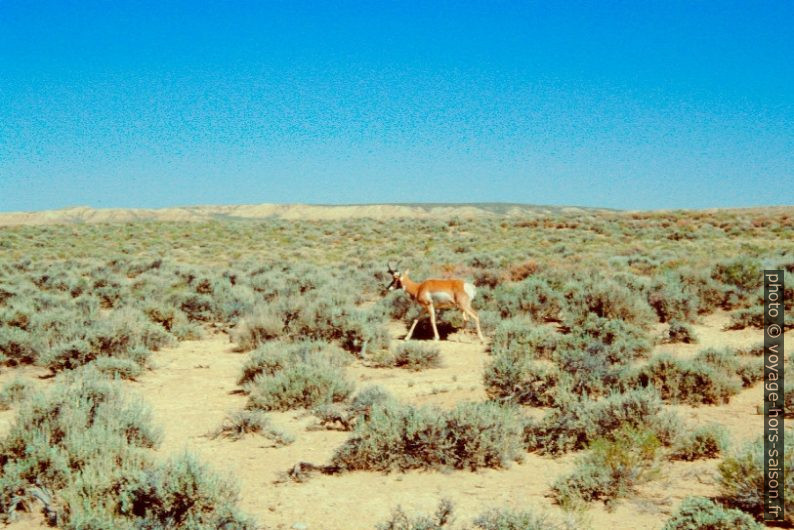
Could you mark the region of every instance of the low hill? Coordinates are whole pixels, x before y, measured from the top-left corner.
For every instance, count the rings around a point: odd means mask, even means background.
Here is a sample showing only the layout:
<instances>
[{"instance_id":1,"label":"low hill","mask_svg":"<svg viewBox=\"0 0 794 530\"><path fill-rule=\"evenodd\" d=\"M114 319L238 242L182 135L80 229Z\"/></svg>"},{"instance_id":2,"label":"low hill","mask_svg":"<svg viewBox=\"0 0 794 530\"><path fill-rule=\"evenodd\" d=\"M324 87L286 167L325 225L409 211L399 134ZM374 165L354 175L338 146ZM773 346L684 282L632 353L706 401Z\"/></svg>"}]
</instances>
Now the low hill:
<instances>
[{"instance_id":1,"label":"low hill","mask_svg":"<svg viewBox=\"0 0 794 530\"><path fill-rule=\"evenodd\" d=\"M282 204L234 205L174 207L157 209L117 208L93 208L85 206L34 212L0 212L0 226L83 223L124 222L140 220L175 221L203 221L216 218L260 219L267 218L327 220L354 218L392 219L397 218L446 218L456 216L466 218L490 216L508 216L534 214L541 215L560 212L590 211L594 212L611 211L606 209L598 209L499 203L441 204L374 204L328 205Z\"/></svg>"}]
</instances>

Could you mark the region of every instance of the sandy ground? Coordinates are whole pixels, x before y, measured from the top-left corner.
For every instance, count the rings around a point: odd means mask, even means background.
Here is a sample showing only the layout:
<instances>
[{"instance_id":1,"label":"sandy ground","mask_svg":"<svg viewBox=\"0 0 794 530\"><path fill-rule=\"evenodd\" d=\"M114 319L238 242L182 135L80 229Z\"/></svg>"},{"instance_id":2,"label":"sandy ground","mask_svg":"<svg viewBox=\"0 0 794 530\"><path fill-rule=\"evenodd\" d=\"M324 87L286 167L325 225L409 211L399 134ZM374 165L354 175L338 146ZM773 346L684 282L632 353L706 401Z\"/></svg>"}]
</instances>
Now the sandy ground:
<instances>
[{"instance_id":1,"label":"sandy ground","mask_svg":"<svg viewBox=\"0 0 794 530\"><path fill-rule=\"evenodd\" d=\"M240 507L267 528L288 529L301 522L311 529L365 529L385 520L398 504L409 512L431 513L443 497L453 501L458 522L467 522L489 508L507 507L545 511L562 518L565 514L548 497L550 483L573 468L575 454L555 459L529 454L506 470L390 473L357 472L333 476L316 476L303 483L284 481L284 473L298 462L327 463L334 451L349 436L346 432L311 429L316 420L300 411L270 414L274 425L295 435L295 443L277 449L268 439L254 434L237 441L206 436L220 425L227 413L243 408L247 398L239 392L236 381L247 355L235 352L226 335L217 334L200 341L189 341L153 354L154 367L137 382L126 383L130 391L143 397L152 408L154 421L164 429L164 439L157 456L165 458L187 448L216 470L234 477L240 488ZM372 384L381 385L406 402L450 406L462 400L483 400L482 370L489 356L472 335L455 335L440 343L444 366L419 372L370 368L355 362L347 371L360 389ZM683 498L691 494L716 495L715 473L718 460L665 463L660 478L641 487L634 497L621 501L612 512L594 503L577 526L599 529L658 529ZM763 423L755 408L762 400L762 387L757 385L738 394L726 406L674 407L692 425L716 422L724 425L736 444L760 435ZM686 356L710 346L750 346L762 340L759 330L721 331L728 319L724 313L705 317L695 328L700 343L693 345L660 345L655 350ZM37 379L45 372L34 367L0 373L0 385L17 374ZM40 528L40 518L27 516L8 528ZM13 419L13 411L0 412L0 435L5 432ZM404 332L400 326L393 327L395 338ZM786 344L794 344L794 333L788 333Z\"/></svg>"}]
</instances>

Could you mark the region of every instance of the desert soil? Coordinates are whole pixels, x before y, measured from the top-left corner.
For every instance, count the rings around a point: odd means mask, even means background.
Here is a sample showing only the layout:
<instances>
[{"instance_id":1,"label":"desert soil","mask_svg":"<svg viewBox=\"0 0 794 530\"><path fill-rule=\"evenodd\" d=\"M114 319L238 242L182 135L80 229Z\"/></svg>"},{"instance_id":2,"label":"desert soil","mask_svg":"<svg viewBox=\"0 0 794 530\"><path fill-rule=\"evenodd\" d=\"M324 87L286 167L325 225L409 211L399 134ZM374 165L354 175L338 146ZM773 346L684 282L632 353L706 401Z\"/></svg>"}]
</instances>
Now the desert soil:
<instances>
[{"instance_id":1,"label":"desert soil","mask_svg":"<svg viewBox=\"0 0 794 530\"><path fill-rule=\"evenodd\" d=\"M138 381L125 384L151 406L154 421L162 427L165 435L157 456L164 458L186 449L193 452L214 469L234 477L240 488L240 507L267 528L288 529L301 522L309 529L364 529L386 520L398 504L409 513L432 513L442 498L453 500L457 521L466 523L489 508L506 507L546 512L557 518L566 516L549 498L550 483L573 467L576 454L554 459L531 454L504 470L393 473L357 472L333 476L317 475L302 483L285 480L285 472L301 461L324 465L349 434L340 431L312 429L317 420L301 411L270 414L274 425L296 436L294 444L279 448L263 436L251 435L237 441L206 436L221 424L226 414L244 408L247 399L235 384L247 355L235 351L226 334L218 333L200 341L188 341L153 354L153 368ZM472 335L457 334L440 343L443 367L418 372L366 367L357 362L347 369L359 389L376 383L407 402L449 407L460 401L485 399L481 373L490 356ZM658 529L687 495L714 495L718 493L715 477L718 459L692 462L665 462L661 477L641 487L634 497L621 501L611 512L596 502L583 515L583 522L596 529ZM755 412L762 399L762 386L758 384L733 397L727 406L674 407L691 426L715 422L724 425L736 445L761 435L763 418ZM722 331L729 317L722 313L706 316L701 324L693 326L700 342L694 345L657 345L656 353L664 351L687 357L706 347L750 346L763 340L760 330ZM45 372L34 367L0 373L0 385L17 375L39 379ZM42 527L40 518L32 514L9 526L16 529ZM0 412L0 436L7 431L14 417L14 410ZM396 339L404 333L404 327L396 325L391 328ZM794 332L787 333L787 345L794 343Z\"/></svg>"}]
</instances>

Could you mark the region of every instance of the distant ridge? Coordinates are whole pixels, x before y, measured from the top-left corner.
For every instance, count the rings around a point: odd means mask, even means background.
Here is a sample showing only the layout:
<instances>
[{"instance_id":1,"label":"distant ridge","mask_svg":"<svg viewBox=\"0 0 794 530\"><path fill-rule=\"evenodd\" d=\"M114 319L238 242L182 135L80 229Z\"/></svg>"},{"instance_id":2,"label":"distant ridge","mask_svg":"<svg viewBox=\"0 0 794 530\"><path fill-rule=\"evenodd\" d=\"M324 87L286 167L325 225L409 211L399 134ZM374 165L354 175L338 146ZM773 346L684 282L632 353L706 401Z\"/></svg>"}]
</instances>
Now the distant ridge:
<instances>
[{"instance_id":1,"label":"distant ridge","mask_svg":"<svg viewBox=\"0 0 794 530\"><path fill-rule=\"evenodd\" d=\"M276 204L171 207L158 209L116 208L93 208L85 206L34 212L0 212L0 226L58 224L124 222L147 220L160 221L203 221L220 218L237 219L259 219L270 218L318 220L331 220L361 218L383 219L412 218L437 219L455 217L467 218L513 216L542 215L564 212L585 212L596 213L617 211L604 208L586 208L532 205L508 203L474 203L464 204L413 203L409 204L360 204L338 205Z\"/></svg>"}]
</instances>

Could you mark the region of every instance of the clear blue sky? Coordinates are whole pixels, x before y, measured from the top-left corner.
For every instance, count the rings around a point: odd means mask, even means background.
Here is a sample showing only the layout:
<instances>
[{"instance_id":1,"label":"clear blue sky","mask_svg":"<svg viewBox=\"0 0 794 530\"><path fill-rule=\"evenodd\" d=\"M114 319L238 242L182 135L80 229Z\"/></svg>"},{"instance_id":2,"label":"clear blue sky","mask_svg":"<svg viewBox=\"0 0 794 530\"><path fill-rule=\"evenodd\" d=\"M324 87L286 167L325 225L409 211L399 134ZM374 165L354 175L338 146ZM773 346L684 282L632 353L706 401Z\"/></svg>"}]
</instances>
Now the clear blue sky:
<instances>
[{"instance_id":1,"label":"clear blue sky","mask_svg":"<svg viewBox=\"0 0 794 530\"><path fill-rule=\"evenodd\" d=\"M174 205L257 203L483 202L500 201L639 209L794 204L794 1L781 1L393 2L41 2L0 0L0 211L49 209L77 205L100 207L158 207Z\"/></svg>"}]
</instances>

